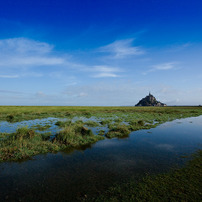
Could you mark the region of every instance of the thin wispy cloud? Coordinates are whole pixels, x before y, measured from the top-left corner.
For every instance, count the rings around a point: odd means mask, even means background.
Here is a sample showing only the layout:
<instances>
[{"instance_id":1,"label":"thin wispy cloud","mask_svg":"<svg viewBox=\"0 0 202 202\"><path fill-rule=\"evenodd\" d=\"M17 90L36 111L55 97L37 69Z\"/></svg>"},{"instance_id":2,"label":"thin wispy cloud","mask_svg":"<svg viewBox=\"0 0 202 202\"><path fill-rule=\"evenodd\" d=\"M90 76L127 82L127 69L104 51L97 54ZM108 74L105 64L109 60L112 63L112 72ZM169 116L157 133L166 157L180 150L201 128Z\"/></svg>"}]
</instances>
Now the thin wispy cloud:
<instances>
[{"instance_id":1,"label":"thin wispy cloud","mask_svg":"<svg viewBox=\"0 0 202 202\"><path fill-rule=\"evenodd\" d=\"M98 66L94 66L94 70L96 71L105 72L120 72L121 70L119 68L106 66L100 65Z\"/></svg>"},{"instance_id":2,"label":"thin wispy cloud","mask_svg":"<svg viewBox=\"0 0 202 202\"><path fill-rule=\"evenodd\" d=\"M23 92L14 91L6 90L0 90L0 93L11 94L23 94Z\"/></svg>"},{"instance_id":3,"label":"thin wispy cloud","mask_svg":"<svg viewBox=\"0 0 202 202\"><path fill-rule=\"evenodd\" d=\"M166 63L155 65L153 65L152 68L154 70L167 70L174 69L176 64L176 62L168 62L170 63Z\"/></svg>"},{"instance_id":4,"label":"thin wispy cloud","mask_svg":"<svg viewBox=\"0 0 202 202\"><path fill-rule=\"evenodd\" d=\"M145 75L152 72L159 71L163 71L175 69L177 64L179 63L177 62L169 62L167 63L163 63L155 65L152 65L150 69L148 71L144 72L143 71L143 75Z\"/></svg>"},{"instance_id":5,"label":"thin wispy cloud","mask_svg":"<svg viewBox=\"0 0 202 202\"><path fill-rule=\"evenodd\" d=\"M0 74L0 78L11 79L21 78L26 77L34 77L38 78L43 76L43 74L34 72L29 72L25 73L22 73L13 75L13 74L8 75L10 74L5 75L7 74Z\"/></svg>"},{"instance_id":6,"label":"thin wispy cloud","mask_svg":"<svg viewBox=\"0 0 202 202\"><path fill-rule=\"evenodd\" d=\"M145 51L141 48L137 46L133 46L133 43L134 39L126 39L124 40L118 40L110 44L99 48L98 50L99 52L108 53L110 54L110 56L116 59L120 59L125 58L130 56L141 55L145 53Z\"/></svg>"},{"instance_id":7,"label":"thin wispy cloud","mask_svg":"<svg viewBox=\"0 0 202 202\"><path fill-rule=\"evenodd\" d=\"M24 38L14 38L8 39L0 40L0 69L1 71L0 78L13 78L24 77L28 76L39 77L43 75L41 72L34 72L33 70L38 67L42 68L47 67L54 67L56 71L51 72L47 75L55 78L60 78L64 76L63 71L67 72L69 70L77 72L86 72L86 76L97 78L114 77L120 77L117 72L120 72L120 69L115 67L111 67L103 65L89 65L84 63L80 63L72 60L70 61L68 57L69 55L65 53L58 53L54 50L54 46L47 43L36 41L30 39ZM122 51L122 56L125 55L132 54L132 50L128 51L127 53ZM130 42L125 42L125 47L127 44ZM120 44L124 44L122 41ZM128 46L129 50L131 48ZM44 71L41 69L42 73ZM10 71L8 75L8 70ZM31 71L33 72L30 74ZM18 72L18 74L15 73Z\"/></svg>"},{"instance_id":8,"label":"thin wispy cloud","mask_svg":"<svg viewBox=\"0 0 202 202\"><path fill-rule=\"evenodd\" d=\"M6 39L0 40L0 46L2 51L6 52L10 51L15 52L19 54L31 54L35 53L40 54L45 54L51 52L53 48L53 46L44 42L36 41L31 39L23 38L9 38L11 39Z\"/></svg>"},{"instance_id":9,"label":"thin wispy cloud","mask_svg":"<svg viewBox=\"0 0 202 202\"><path fill-rule=\"evenodd\" d=\"M112 73L98 73L94 75L91 77L97 78L113 77L111 78L121 77L119 75Z\"/></svg>"},{"instance_id":10,"label":"thin wispy cloud","mask_svg":"<svg viewBox=\"0 0 202 202\"><path fill-rule=\"evenodd\" d=\"M19 78L19 75L0 75L0 78L8 78L12 79L15 78Z\"/></svg>"},{"instance_id":11,"label":"thin wispy cloud","mask_svg":"<svg viewBox=\"0 0 202 202\"><path fill-rule=\"evenodd\" d=\"M124 71L120 68L106 65L94 65L90 66L90 65L81 64L71 63L70 66L76 70L81 72L85 72L89 77L97 78L114 77L121 77L120 73Z\"/></svg>"},{"instance_id":12,"label":"thin wispy cloud","mask_svg":"<svg viewBox=\"0 0 202 202\"><path fill-rule=\"evenodd\" d=\"M80 92L82 93L79 93L78 97L84 97L88 96L88 94L84 92Z\"/></svg>"},{"instance_id":13,"label":"thin wispy cloud","mask_svg":"<svg viewBox=\"0 0 202 202\"><path fill-rule=\"evenodd\" d=\"M111 77L116 78L114 77L119 77L121 76L117 73L119 73L123 71L119 68L106 66L99 65L101 66L94 66L92 69L92 71L95 71L96 73L92 75L92 77L97 78Z\"/></svg>"},{"instance_id":14,"label":"thin wispy cloud","mask_svg":"<svg viewBox=\"0 0 202 202\"><path fill-rule=\"evenodd\" d=\"M7 57L7 60L1 59L1 63L0 66L6 67L17 68L20 66L27 67L47 66L56 65L61 65L65 62L63 58L59 58L50 56L42 57L37 55L33 56L27 56L23 55L25 56L14 56L11 58Z\"/></svg>"},{"instance_id":15,"label":"thin wispy cloud","mask_svg":"<svg viewBox=\"0 0 202 202\"><path fill-rule=\"evenodd\" d=\"M193 47L193 43L188 42L186 43L175 45L170 45L166 50L166 51L171 52L175 52L182 51L191 47L192 45Z\"/></svg>"},{"instance_id":16,"label":"thin wispy cloud","mask_svg":"<svg viewBox=\"0 0 202 202\"><path fill-rule=\"evenodd\" d=\"M42 75L44 74L40 73L29 71L30 72L23 73L18 76L21 77L34 77L39 78L44 76Z\"/></svg>"},{"instance_id":17,"label":"thin wispy cloud","mask_svg":"<svg viewBox=\"0 0 202 202\"><path fill-rule=\"evenodd\" d=\"M41 66L60 65L65 63L65 58L53 55L53 48L55 47L47 43L41 42L36 41L24 38L13 38L11 39L6 39L0 40L0 68L6 68L21 68Z\"/></svg>"},{"instance_id":18,"label":"thin wispy cloud","mask_svg":"<svg viewBox=\"0 0 202 202\"><path fill-rule=\"evenodd\" d=\"M44 93L45 92L39 91L34 95L38 98L44 98L48 96Z\"/></svg>"}]
</instances>

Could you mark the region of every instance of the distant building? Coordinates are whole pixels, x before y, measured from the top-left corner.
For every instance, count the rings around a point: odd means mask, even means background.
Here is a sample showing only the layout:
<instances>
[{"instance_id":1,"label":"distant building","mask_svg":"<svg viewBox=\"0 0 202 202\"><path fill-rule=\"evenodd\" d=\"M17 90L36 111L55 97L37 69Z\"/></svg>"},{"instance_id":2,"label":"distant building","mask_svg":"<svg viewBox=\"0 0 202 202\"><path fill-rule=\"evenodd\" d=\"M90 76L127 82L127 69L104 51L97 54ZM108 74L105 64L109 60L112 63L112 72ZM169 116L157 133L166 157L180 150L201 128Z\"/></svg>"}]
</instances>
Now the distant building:
<instances>
[{"instance_id":1,"label":"distant building","mask_svg":"<svg viewBox=\"0 0 202 202\"><path fill-rule=\"evenodd\" d=\"M156 100L156 99L149 91L149 95L139 101L135 106L162 106L160 107L164 106L168 106L167 105Z\"/></svg>"}]
</instances>

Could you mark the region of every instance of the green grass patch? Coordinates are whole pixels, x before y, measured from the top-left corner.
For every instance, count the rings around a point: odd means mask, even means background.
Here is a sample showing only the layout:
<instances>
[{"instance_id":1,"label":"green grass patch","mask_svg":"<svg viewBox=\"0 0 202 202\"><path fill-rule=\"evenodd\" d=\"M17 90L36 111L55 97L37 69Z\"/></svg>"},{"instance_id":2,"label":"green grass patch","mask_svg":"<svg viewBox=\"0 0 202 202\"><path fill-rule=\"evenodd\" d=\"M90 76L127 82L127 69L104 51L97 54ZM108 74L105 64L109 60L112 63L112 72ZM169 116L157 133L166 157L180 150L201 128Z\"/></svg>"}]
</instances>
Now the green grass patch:
<instances>
[{"instance_id":1,"label":"green grass patch","mask_svg":"<svg viewBox=\"0 0 202 202\"><path fill-rule=\"evenodd\" d=\"M114 119L109 119L107 118L105 119L101 121L100 120L100 124L104 126L109 124L114 121L112 120Z\"/></svg>"},{"instance_id":2,"label":"green grass patch","mask_svg":"<svg viewBox=\"0 0 202 202\"><path fill-rule=\"evenodd\" d=\"M72 147L77 147L85 145L94 143L98 141L99 140L104 139L103 137L97 136L92 133L92 131L85 127L81 124L80 125L76 124L73 124L66 127L57 134L55 139L54 142L58 142L59 144L66 145Z\"/></svg>"},{"instance_id":3,"label":"green grass patch","mask_svg":"<svg viewBox=\"0 0 202 202\"><path fill-rule=\"evenodd\" d=\"M99 135L101 136L105 135L105 131L104 130L100 130L98 134Z\"/></svg>"},{"instance_id":4,"label":"green grass patch","mask_svg":"<svg viewBox=\"0 0 202 202\"><path fill-rule=\"evenodd\" d=\"M49 117L64 118L68 117L68 118L77 116L77 117L81 116L89 118L92 116L99 117L107 118L113 117L124 118L123 114L127 114L134 117L138 118L138 116L142 117L144 121L148 121L145 119L150 119L155 117L161 121L167 119L168 115L171 119L173 115L177 115L177 117L182 118L202 115L202 107L187 107L189 106L181 107L96 107L62 106L22 106L0 106L0 120L7 120L13 122L19 122L17 121L36 119L45 118Z\"/></svg>"},{"instance_id":5,"label":"green grass patch","mask_svg":"<svg viewBox=\"0 0 202 202\"><path fill-rule=\"evenodd\" d=\"M108 138L109 138L119 137L117 138L126 137L130 134L131 131L129 130L127 125L122 124L120 125L115 126L117 125L113 126L115 127L111 126L111 130L110 128L109 132L107 132L105 136Z\"/></svg>"},{"instance_id":6,"label":"green grass patch","mask_svg":"<svg viewBox=\"0 0 202 202\"><path fill-rule=\"evenodd\" d=\"M44 131L50 128L52 126L48 124L49 125L44 125L36 124L38 125L33 125L31 128L35 130Z\"/></svg>"},{"instance_id":7,"label":"green grass patch","mask_svg":"<svg viewBox=\"0 0 202 202\"><path fill-rule=\"evenodd\" d=\"M77 148L83 146L92 144L100 140L104 139L104 137L98 136L93 134L92 131L85 127L84 128L84 123L78 122L73 123L65 122L64 128L57 134L55 138L51 142L50 139L51 133L36 133L35 130L25 127L19 128L16 132L11 134L3 133L0 134L1 139L0 142L0 161L10 161L14 160L14 161L28 158L35 155L44 153L53 152L57 152L57 151L69 148Z\"/></svg>"},{"instance_id":8,"label":"green grass patch","mask_svg":"<svg viewBox=\"0 0 202 202\"><path fill-rule=\"evenodd\" d=\"M99 122L89 120L89 121L84 122L85 125L91 127L97 127L101 125L98 123Z\"/></svg>"},{"instance_id":9,"label":"green grass patch","mask_svg":"<svg viewBox=\"0 0 202 202\"><path fill-rule=\"evenodd\" d=\"M38 133L37 133L33 130L26 127L22 127L17 130L16 133L9 134L6 138L0 141L0 161L4 161L15 160L25 159L37 154L45 153L49 152L58 151L59 149L58 145L54 144L53 144L49 141L44 141L44 139L42 135Z\"/></svg>"},{"instance_id":10,"label":"green grass patch","mask_svg":"<svg viewBox=\"0 0 202 202\"><path fill-rule=\"evenodd\" d=\"M70 121L58 121L54 124L61 128L64 127L71 125L73 123Z\"/></svg>"}]
</instances>

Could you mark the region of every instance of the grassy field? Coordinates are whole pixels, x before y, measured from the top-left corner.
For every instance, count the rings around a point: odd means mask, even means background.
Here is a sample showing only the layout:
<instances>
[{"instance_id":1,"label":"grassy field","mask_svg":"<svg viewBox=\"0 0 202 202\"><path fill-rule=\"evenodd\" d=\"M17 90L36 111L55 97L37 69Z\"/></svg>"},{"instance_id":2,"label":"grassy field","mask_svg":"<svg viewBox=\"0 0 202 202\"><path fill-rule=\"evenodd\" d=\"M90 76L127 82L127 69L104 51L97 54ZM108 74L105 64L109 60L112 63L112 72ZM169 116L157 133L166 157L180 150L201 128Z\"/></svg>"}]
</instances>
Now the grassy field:
<instances>
[{"instance_id":1,"label":"grassy field","mask_svg":"<svg viewBox=\"0 0 202 202\"><path fill-rule=\"evenodd\" d=\"M15 122L26 120L38 119L52 117L67 118L67 121L57 121L56 125L62 129L57 133L54 138L50 140L51 133L40 134L42 133L34 131L37 129L41 131L48 129L51 125L39 126L41 125L36 125L31 128L25 128L27 127L20 128L14 133L10 134L6 133L0 133L0 161L8 161L25 159L37 154L52 152L56 152L68 148L77 148L81 146L92 144L105 138L118 138L127 137L131 132L136 130L153 128L162 123L176 119L177 119L202 115L202 107L29 107L7 106L0 106L0 120L4 121ZM93 134L91 130L87 127L108 128L108 131L100 130L98 135ZM75 117L85 117L89 119L93 116L93 120L88 120L85 122L78 120L75 122L70 121Z\"/></svg>"},{"instance_id":2,"label":"grassy field","mask_svg":"<svg viewBox=\"0 0 202 202\"><path fill-rule=\"evenodd\" d=\"M178 113L182 114L182 117L195 116L202 114L202 107L82 107L76 106L71 107L67 106L68 107L44 106L0 106L0 120L16 121L29 120L38 118L55 117L61 117L86 116L105 116L110 115L116 113L138 113L147 115L151 114L155 114L160 116L162 114L178 114Z\"/></svg>"}]
</instances>

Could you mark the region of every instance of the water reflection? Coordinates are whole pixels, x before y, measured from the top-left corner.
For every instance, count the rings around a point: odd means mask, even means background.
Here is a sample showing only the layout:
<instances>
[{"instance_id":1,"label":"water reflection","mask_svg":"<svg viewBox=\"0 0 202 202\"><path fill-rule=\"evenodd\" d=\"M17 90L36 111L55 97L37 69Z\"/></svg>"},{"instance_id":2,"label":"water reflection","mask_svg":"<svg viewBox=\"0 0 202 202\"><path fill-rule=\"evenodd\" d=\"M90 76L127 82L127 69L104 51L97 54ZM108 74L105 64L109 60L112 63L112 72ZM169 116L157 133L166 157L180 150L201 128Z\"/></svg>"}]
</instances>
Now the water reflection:
<instances>
[{"instance_id":1,"label":"water reflection","mask_svg":"<svg viewBox=\"0 0 202 202\"><path fill-rule=\"evenodd\" d=\"M87 118L85 117L73 117L72 119L66 118L56 118L48 117L50 118L38 119L25 121L17 122L13 122L15 123L4 121L0 121L0 133L12 133L16 132L17 129L23 127L33 128L36 132L44 133L51 132L53 136L54 135L62 129L56 125L55 126L56 122L61 121L70 121L74 123L74 122L79 121L85 122L90 121L94 121L99 123L101 119L94 117ZM105 126L99 125L101 126L96 127L92 127L86 126L87 128L91 129L93 133L97 135L98 134L100 130L105 130L105 132L108 132L109 129ZM42 131L43 130L38 130L37 127L35 128L35 126L46 126L49 125L51 126L47 129Z\"/></svg>"},{"instance_id":2,"label":"water reflection","mask_svg":"<svg viewBox=\"0 0 202 202\"><path fill-rule=\"evenodd\" d=\"M48 130L42 131L40 131L41 132L52 132L52 134L56 133L59 129L55 124L58 120L66 120L64 119L53 118L49 117L51 118L39 119L31 120L27 121L17 122L13 123L5 121L0 122L0 132L5 133L11 133L15 132L18 128L27 126L27 127L31 128L32 126L39 125L43 126L47 125L51 125L51 126ZM39 131L38 130L35 131L39 132Z\"/></svg>"}]
</instances>

